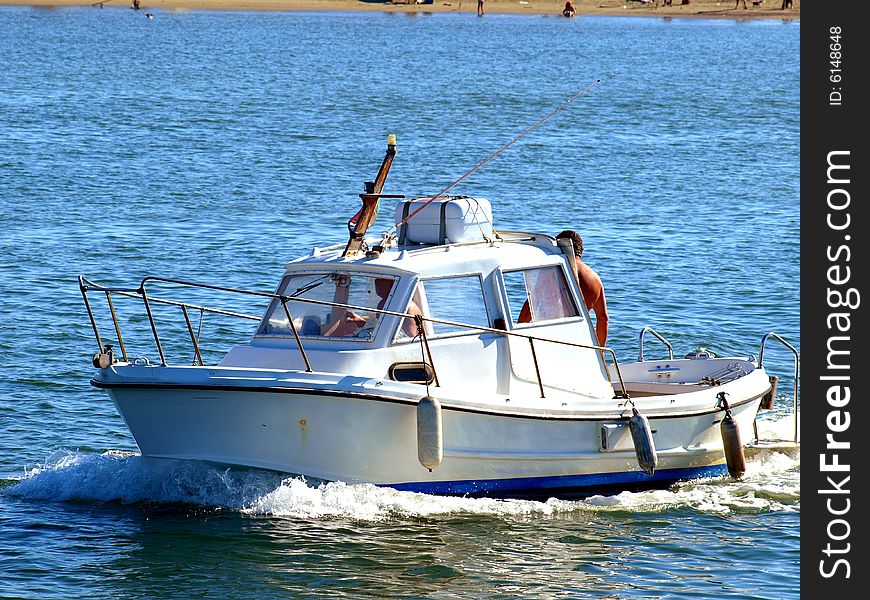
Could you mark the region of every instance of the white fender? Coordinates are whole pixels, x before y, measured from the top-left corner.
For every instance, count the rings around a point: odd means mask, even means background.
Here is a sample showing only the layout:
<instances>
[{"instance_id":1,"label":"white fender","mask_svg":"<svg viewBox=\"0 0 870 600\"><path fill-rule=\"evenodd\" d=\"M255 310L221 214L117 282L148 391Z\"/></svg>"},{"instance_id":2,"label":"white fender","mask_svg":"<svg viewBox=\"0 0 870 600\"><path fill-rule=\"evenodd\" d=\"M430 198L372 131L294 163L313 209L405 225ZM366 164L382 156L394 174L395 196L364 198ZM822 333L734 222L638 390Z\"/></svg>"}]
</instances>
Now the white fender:
<instances>
[{"instance_id":1,"label":"white fender","mask_svg":"<svg viewBox=\"0 0 870 600\"><path fill-rule=\"evenodd\" d=\"M418 459L422 466L431 471L440 464L443 458L442 419L440 400L431 396L425 396L418 401L417 412L417 427Z\"/></svg>"}]
</instances>

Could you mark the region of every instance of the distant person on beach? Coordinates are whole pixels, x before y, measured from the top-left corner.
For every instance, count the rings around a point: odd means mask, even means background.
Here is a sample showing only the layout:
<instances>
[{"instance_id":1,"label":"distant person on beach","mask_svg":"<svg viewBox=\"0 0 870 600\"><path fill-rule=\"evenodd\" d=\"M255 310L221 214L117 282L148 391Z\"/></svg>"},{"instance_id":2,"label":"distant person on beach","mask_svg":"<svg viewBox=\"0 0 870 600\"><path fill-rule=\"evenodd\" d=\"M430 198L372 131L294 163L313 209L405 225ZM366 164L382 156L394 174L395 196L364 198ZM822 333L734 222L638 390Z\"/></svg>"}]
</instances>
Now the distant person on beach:
<instances>
[{"instance_id":1,"label":"distant person on beach","mask_svg":"<svg viewBox=\"0 0 870 600\"><path fill-rule=\"evenodd\" d=\"M740 7L741 1L742 1L743 7L745 9L747 9L746 0L740 0L736 0L735 10L736 9Z\"/></svg>"},{"instance_id":2,"label":"distant person on beach","mask_svg":"<svg viewBox=\"0 0 870 600\"><path fill-rule=\"evenodd\" d=\"M788 8L793 8L793 0L783 0L782 6L782 10L784 10Z\"/></svg>"},{"instance_id":3,"label":"distant person on beach","mask_svg":"<svg viewBox=\"0 0 870 600\"><path fill-rule=\"evenodd\" d=\"M132 0L132 9L137 10L141 9L140 8L140 0Z\"/></svg>"},{"instance_id":4,"label":"distant person on beach","mask_svg":"<svg viewBox=\"0 0 870 600\"><path fill-rule=\"evenodd\" d=\"M566 17L573 17L577 14L574 6L572 0L566 0L566 2L563 11L563 15Z\"/></svg>"},{"instance_id":5,"label":"distant person on beach","mask_svg":"<svg viewBox=\"0 0 870 600\"><path fill-rule=\"evenodd\" d=\"M484 1L485 0L478 0L477 7L477 12L478 16L482 16L485 14Z\"/></svg>"}]
</instances>

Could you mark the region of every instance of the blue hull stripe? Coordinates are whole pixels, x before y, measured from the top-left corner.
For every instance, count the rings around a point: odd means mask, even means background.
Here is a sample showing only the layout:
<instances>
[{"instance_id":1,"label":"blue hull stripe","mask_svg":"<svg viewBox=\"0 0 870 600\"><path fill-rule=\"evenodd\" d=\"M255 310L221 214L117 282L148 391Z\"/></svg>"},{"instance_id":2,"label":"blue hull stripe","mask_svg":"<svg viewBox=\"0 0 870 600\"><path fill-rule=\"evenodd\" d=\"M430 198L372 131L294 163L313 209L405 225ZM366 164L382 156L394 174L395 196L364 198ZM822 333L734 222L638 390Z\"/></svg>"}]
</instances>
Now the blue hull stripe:
<instances>
[{"instance_id":1,"label":"blue hull stripe","mask_svg":"<svg viewBox=\"0 0 870 600\"><path fill-rule=\"evenodd\" d=\"M545 495L547 490L570 491L580 495L585 491L591 493L598 489L658 487L681 480L724 475L728 473L726 464L699 467L656 471L651 478L641 471L580 475L481 480L470 480L404 483L386 486L397 490L446 495L499 495L517 493L537 495Z\"/></svg>"}]
</instances>

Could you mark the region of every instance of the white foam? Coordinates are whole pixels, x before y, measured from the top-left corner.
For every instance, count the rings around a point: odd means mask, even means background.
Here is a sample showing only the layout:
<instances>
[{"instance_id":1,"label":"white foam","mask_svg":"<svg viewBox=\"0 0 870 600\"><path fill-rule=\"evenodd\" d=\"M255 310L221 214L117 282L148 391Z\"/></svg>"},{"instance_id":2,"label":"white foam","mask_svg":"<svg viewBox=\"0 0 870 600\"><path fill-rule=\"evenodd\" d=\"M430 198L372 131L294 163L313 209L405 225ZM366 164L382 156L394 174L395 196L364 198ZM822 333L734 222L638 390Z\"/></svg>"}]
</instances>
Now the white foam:
<instances>
[{"instance_id":1,"label":"white foam","mask_svg":"<svg viewBox=\"0 0 870 600\"><path fill-rule=\"evenodd\" d=\"M785 413L769 413L763 414L755 421L758 432L759 439L780 440L794 440L795 434L795 418L792 412ZM800 416L798 412L797 424L798 426L798 435L800 431Z\"/></svg>"},{"instance_id":2,"label":"white foam","mask_svg":"<svg viewBox=\"0 0 870 600\"><path fill-rule=\"evenodd\" d=\"M746 472L738 482L727 476L697 479L680 483L666 490L656 490L632 493L624 492L614 496L596 496L586 499L588 503L604 509L658 512L679 507L689 507L700 511L722 514L737 511L775 511L798 512L800 508L800 464L799 455L793 456L773 450L763 450L746 463Z\"/></svg>"},{"instance_id":3,"label":"white foam","mask_svg":"<svg viewBox=\"0 0 870 600\"><path fill-rule=\"evenodd\" d=\"M544 501L449 497L399 491L369 484L317 483L268 471L252 469L227 469L196 462L172 462L158 468L147 464L140 455L110 451L99 455L74 452L59 453L43 465L26 471L23 477L4 489L2 493L33 500L135 503L182 503L240 511L249 515L323 519L342 518L369 521L444 515L486 515L547 517L563 513L583 511L662 511L677 507L688 507L705 512L723 513L738 510L760 511L799 510L799 460L774 452L763 452L747 465L747 472L742 481L736 482L727 477L696 480L661 490L592 497L582 501L550 500Z\"/></svg>"},{"instance_id":4,"label":"white foam","mask_svg":"<svg viewBox=\"0 0 870 600\"><path fill-rule=\"evenodd\" d=\"M412 492L407 492L366 484L349 485L342 482L331 482L312 488L299 479L286 479L278 488L253 502L243 510L250 513L297 517L329 517L334 516L349 517L362 520L380 520L398 517L422 517L451 514L532 515L551 515L555 513L576 510L575 503L553 499L544 502L525 500L502 500L483 498L444 497Z\"/></svg>"},{"instance_id":5,"label":"white foam","mask_svg":"<svg viewBox=\"0 0 870 600\"><path fill-rule=\"evenodd\" d=\"M24 477L6 489L6 493L28 498L44 500L112 502L128 503L145 502L181 502L210 506L242 508L248 495L265 494L281 479L277 475L262 471L231 471L193 462L172 462L161 468L149 467L140 455L110 451L99 455L71 452L51 458L42 466L26 470Z\"/></svg>"}]
</instances>

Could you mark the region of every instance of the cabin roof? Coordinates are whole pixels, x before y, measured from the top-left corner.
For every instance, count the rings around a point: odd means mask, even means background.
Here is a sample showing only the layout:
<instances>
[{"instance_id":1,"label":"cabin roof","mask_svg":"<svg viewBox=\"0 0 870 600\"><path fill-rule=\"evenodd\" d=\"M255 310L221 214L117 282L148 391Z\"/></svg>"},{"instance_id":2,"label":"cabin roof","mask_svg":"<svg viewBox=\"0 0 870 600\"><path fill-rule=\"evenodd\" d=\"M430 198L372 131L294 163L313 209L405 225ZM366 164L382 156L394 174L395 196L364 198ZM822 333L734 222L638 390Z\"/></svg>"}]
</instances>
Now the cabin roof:
<instances>
[{"instance_id":1,"label":"cabin roof","mask_svg":"<svg viewBox=\"0 0 870 600\"><path fill-rule=\"evenodd\" d=\"M344 244L315 249L309 254L290 261L286 266L287 271L328 268L333 269L364 270L433 276L473 272L490 272L499 267L505 270L556 264L565 260L554 238L546 234L509 231L499 231L496 239L492 241L479 241L449 244L408 245L388 248L376 256L359 255L354 257L343 257ZM367 240L369 247L373 247L378 240Z\"/></svg>"}]
</instances>

